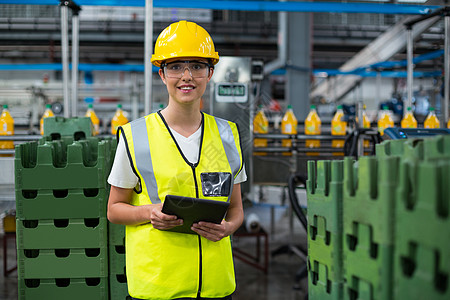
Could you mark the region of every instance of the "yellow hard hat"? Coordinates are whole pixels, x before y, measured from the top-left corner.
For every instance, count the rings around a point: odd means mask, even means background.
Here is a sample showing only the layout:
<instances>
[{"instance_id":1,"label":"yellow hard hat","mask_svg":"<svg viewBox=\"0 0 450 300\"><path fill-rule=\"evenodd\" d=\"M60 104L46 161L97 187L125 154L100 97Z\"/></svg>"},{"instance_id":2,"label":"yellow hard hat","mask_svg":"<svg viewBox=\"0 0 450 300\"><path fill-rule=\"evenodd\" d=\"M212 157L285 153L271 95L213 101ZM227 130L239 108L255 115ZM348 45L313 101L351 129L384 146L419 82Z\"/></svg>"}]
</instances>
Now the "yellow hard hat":
<instances>
[{"instance_id":1,"label":"yellow hard hat","mask_svg":"<svg viewBox=\"0 0 450 300\"><path fill-rule=\"evenodd\" d=\"M215 49L214 44L208 32L202 27L193 22L183 21L179 21L168 26L161 32L156 41L154 52L151 58L151 63L160 68L162 62L170 58L185 57L200 57L210 59L214 65L219 61L219 56Z\"/></svg>"}]
</instances>

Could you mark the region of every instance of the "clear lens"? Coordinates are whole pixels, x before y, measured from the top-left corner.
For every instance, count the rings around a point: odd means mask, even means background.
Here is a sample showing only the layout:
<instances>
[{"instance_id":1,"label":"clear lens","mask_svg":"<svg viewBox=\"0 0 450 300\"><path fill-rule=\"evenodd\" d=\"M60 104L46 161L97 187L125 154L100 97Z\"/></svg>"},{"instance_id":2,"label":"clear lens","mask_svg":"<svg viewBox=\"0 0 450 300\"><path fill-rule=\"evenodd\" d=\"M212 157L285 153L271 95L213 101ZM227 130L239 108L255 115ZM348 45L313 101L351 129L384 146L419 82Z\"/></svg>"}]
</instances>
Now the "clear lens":
<instances>
[{"instance_id":1,"label":"clear lens","mask_svg":"<svg viewBox=\"0 0 450 300\"><path fill-rule=\"evenodd\" d=\"M209 64L201 62L191 61L186 61L180 62L176 62L168 63L163 65L165 74L167 77L174 78L181 78L183 75L186 69L188 69L191 76L197 78L203 78L208 76L209 68Z\"/></svg>"}]
</instances>

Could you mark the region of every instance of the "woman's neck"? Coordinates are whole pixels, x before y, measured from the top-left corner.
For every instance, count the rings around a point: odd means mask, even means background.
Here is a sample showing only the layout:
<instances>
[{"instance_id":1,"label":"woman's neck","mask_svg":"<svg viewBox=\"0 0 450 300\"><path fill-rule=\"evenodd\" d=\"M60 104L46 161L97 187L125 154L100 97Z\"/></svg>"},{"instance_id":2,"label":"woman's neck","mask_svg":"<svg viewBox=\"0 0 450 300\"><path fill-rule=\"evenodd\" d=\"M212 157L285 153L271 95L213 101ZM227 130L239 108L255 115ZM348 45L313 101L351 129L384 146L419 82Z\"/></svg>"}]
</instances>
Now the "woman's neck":
<instances>
[{"instance_id":1,"label":"woman's neck","mask_svg":"<svg viewBox=\"0 0 450 300\"><path fill-rule=\"evenodd\" d=\"M197 131L201 124L202 119L202 115L199 109L198 105L185 105L187 106L175 105L170 103L167 107L161 111L162 114L169 127L176 131L183 136L188 137Z\"/></svg>"}]
</instances>

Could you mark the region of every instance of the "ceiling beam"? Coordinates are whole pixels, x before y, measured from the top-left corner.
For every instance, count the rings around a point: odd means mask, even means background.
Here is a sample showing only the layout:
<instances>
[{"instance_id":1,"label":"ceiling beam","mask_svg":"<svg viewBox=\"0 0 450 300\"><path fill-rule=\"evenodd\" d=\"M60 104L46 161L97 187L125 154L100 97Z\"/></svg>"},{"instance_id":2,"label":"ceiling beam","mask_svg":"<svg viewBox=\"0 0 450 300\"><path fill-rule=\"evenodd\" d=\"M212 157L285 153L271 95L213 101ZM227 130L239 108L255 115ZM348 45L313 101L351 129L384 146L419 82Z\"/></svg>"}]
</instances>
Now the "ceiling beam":
<instances>
[{"instance_id":1,"label":"ceiling beam","mask_svg":"<svg viewBox=\"0 0 450 300\"><path fill-rule=\"evenodd\" d=\"M231 1L211 0L207 1L193 0L189 1L181 0L155 0L152 7L179 8L208 9L219 10L258 11L309 12L355 13L397 14L420 15L427 15L444 6L411 5L403 4L378 3L332 2L316 2L294 1L290 2L268 1ZM136 6L141 7L145 6L145 0L76 0L77 5L104 6ZM0 4L16 4L39 5L59 5L60 0L0 0Z\"/></svg>"}]
</instances>

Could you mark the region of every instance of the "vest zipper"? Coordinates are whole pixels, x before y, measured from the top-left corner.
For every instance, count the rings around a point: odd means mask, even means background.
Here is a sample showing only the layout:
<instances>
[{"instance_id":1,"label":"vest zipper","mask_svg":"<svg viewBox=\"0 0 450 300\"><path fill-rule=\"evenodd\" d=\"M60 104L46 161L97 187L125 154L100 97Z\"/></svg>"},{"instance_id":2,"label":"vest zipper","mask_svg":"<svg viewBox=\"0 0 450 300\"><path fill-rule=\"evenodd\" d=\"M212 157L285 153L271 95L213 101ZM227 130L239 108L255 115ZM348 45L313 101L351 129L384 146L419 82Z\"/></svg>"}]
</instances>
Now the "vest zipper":
<instances>
[{"instance_id":1,"label":"vest zipper","mask_svg":"<svg viewBox=\"0 0 450 300\"><path fill-rule=\"evenodd\" d=\"M196 195L196 198L199 198L199 189L197 179L196 177L195 166L191 165L192 171L193 171L194 183Z\"/></svg>"},{"instance_id":2,"label":"vest zipper","mask_svg":"<svg viewBox=\"0 0 450 300\"><path fill-rule=\"evenodd\" d=\"M197 298L201 298L200 297L202 286L202 249L201 236L199 235L198 234L199 252L199 285L198 287ZM196 197L199 198L199 190L197 182L196 174L195 170L195 166L191 166L193 173L195 189L196 189Z\"/></svg>"}]
</instances>

